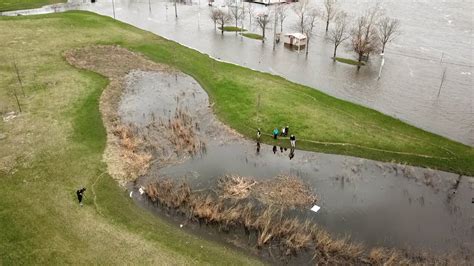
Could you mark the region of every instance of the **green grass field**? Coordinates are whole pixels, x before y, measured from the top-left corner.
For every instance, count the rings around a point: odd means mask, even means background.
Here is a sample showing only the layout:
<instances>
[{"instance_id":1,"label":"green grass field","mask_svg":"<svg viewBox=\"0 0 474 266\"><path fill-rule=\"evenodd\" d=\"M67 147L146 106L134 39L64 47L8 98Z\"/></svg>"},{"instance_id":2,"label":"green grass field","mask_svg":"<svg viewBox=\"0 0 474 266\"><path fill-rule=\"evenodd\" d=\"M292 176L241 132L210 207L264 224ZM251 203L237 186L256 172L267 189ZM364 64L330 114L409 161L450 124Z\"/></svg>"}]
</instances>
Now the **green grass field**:
<instances>
[{"instance_id":1,"label":"green grass field","mask_svg":"<svg viewBox=\"0 0 474 266\"><path fill-rule=\"evenodd\" d=\"M242 36L249 38L258 40L262 40L263 38L263 36L258 34L252 33L242 33Z\"/></svg>"},{"instance_id":2,"label":"green grass field","mask_svg":"<svg viewBox=\"0 0 474 266\"><path fill-rule=\"evenodd\" d=\"M338 57L336 57L335 60L342 63L358 66L356 65L359 65L359 62L356 60L344 58ZM365 65L365 63L363 62L361 62L361 65Z\"/></svg>"},{"instance_id":3,"label":"green grass field","mask_svg":"<svg viewBox=\"0 0 474 266\"><path fill-rule=\"evenodd\" d=\"M7 11L15 10L30 9L42 7L42 6L47 5L59 3L67 2L67 0L1 0L0 3L0 12Z\"/></svg>"},{"instance_id":4,"label":"green grass field","mask_svg":"<svg viewBox=\"0 0 474 266\"><path fill-rule=\"evenodd\" d=\"M66 14L16 19L0 18L0 112L16 110L16 105L12 100L12 88L21 93L13 73L12 63L15 58L24 81L26 96L21 95L19 99L25 112L8 123L0 119L0 133L5 133L7 137L0 142L0 265L25 264L103 264L107 265L140 264L168 265L176 264L260 264L253 259L215 243L210 242L184 232L175 224L169 224L136 207L112 178L104 173L106 167L102 161L106 137L98 107L98 99L108 80L94 73L77 70L66 63L61 54L65 49L97 42L120 42L125 35L129 41L138 42L150 36L104 18L84 13L70 13ZM82 185L87 187L84 207L79 208L75 196L75 190ZM105 24L101 26L93 26L102 19ZM76 28L77 32L70 32Z\"/></svg>"},{"instance_id":5,"label":"green grass field","mask_svg":"<svg viewBox=\"0 0 474 266\"><path fill-rule=\"evenodd\" d=\"M257 127L263 128L265 142L273 143L269 135L274 127L289 124L291 132L297 135L299 148L330 153L346 154L384 161L395 161L474 175L474 149L421 130L375 111L331 97L314 89L293 83L279 77L216 61L203 54L109 18L85 12L66 13L26 17L0 17L0 110L2 114L17 109L13 91L17 90L24 112L9 122L0 121L0 133L6 133L6 138L0 140L0 256L0 264L52 264L75 263L114 264L253 264L257 262L229 249L182 232L176 225L170 225L135 207L121 188L104 172L106 168L101 160L106 138L98 107L98 98L108 81L96 74L76 69L66 63L62 55L67 49L95 44L116 44L142 53L154 61L171 65L194 77L209 92L216 113L220 119L246 136L253 137ZM85 207L79 208L73 192L81 185L87 186ZM14 59L17 64L23 80L25 96L21 93L12 66Z\"/></svg>"},{"instance_id":6,"label":"green grass field","mask_svg":"<svg viewBox=\"0 0 474 266\"><path fill-rule=\"evenodd\" d=\"M231 32L237 32L244 31L244 32L248 30L244 29L239 28L241 27L230 26L224 26L224 31ZM219 30L223 29L221 28L223 27L218 27Z\"/></svg>"}]
</instances>

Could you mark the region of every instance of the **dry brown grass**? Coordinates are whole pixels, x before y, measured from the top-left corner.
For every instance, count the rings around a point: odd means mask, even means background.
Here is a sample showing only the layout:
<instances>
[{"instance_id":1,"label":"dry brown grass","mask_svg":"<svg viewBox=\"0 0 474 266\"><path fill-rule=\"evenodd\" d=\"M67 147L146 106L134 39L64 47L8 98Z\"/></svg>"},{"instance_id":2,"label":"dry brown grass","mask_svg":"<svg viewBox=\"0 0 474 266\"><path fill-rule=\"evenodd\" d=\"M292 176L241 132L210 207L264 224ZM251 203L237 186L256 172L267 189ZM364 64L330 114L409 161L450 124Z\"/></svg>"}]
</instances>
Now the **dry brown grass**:
<instances>
[{"instance_id":1,"label":"dry brown grass","mask_svg":"<svg viewBox=\"0 0 474 266\"><path fill-rule=\"evenodd\" d=\"M317 197L313 193L308 185L302 180L296 176L280 175L276 179L263 182L256 186L253 194L261 201L269 205L278 205L286 207L309 207L313 205L317 202Z\"/></svg>"},{"instance_id":2,"label":"dry brown grass","mask_svg":"<svg viewBox=\"0 0 474 266\"><path fill-rule=\"evenodd\" d=\"M145 149L145 145L141 139L134 134L131 128L127 126L122 125L118 125L113 127L113 134L118 138L119 146L118 152L124 166L124 170L127 176L134 177L145 174L149 168L151 163L152 155L148 152L144 151Z\"/></svg>"},{"instance_id":3,"label":"dry brown grass","mask_svg":"<svg viewBox=\"0 0 474 266\"><path fill-rule=\"evenodd\" d=\"M218 187L220 191L221 196L226 198L230 198L241 199L249 197L251 190L257 183L256 181L250 178L233 175L229 175L224 177L223 177L218 180Z\"/></svg>"},{"instance_id":4,"label":"dry brown grass","mask_svg":"<svg viewBox=\"0 0 474 266\"><path fill-rule=\"evenodd\" d=\"M190 199L191 194L191 190L189 186L186 182L182 182L178 184L174 183L171 179L167 178L163 178L157 182L148 185L145 190L149 198L154 202L160 202L164 206L171 209L177 209L188 204Z\"/></svg>"},{"instance_id":5,"label":"dry brown grass","mask_svg":"<svg viewBox=\"0 0 474 266\"><path fill-rule=\"evenodd\" d=\"M243 227L247 232L256 232L256 241L255 245L259 248L274 246L280 247L281 255L296 255L300 252L314 250L314 262L329 264L359 264L382 265L431 264L456 265L460 261L436 258L427 254L420 254L416 256L410 256L396 249L376 248L367 250L363 245L352 243L349 238L332 238L329 233L307 220L303 221L296 217L288 217L286 212L287 208L280 206L256 204L241 197L232 198L224 197L218 193L193 193L188 185L184 181L177 185L170 179L163 179L158 182L147 186L146 191L149 198L153 201L162 203L165 207L178 209L193 219L218 226L227 230ZM237 177L226 177L221 185L226 186L230 183L250 185L249 179ZM229 193L224 188L219 191Z\"/></svg>"},{"instance_id":6,"label":"dry brown grass","mask_svg":"<svg viewBox=\"0 0 474 266\"><path fill-rule=\"evenodd\" d=\"M100 101L100 109L105 127L107 132L107 145L104 155L104 160L106 161L109 174L123 184L127 181L134 180L140 175L145 174L149 167L152 157L138 135L133 133L132 128L122 124L117 114L118 106L124 86L124 78L131 70L154 71L170 71L169 67L157 64L144 58L142 55L117 46L102 46L98 45L70 50L64 53L64 57L72 65L79 68L93 71L105 76L111 81L102 94Z\"/></svg>"},{"instance_id":7,"label":"dry brown grass","mask_svg":"<svg viewBox=\"0 0 474 266\"><path fill-rule=\"evenodd\" d=\"M296 176L291 176L281 175L274 179L258 182L250 177L243 177L234 175L231 175L220 178L218 181L219 194L225 198L234 199L255 198L267 205L273 205L288 208L301 207L301 208L313 206L317 202L317 198L312 192L309 186Z\"/></svg>"},{"instance_id":8,"label":"dry brown grass","mask_svg":"<svg viewBox=\"0 0 474 266\"><path fill-rule=\"evenodd\" d=\"M185 111L180 108L177 108L173 117L168 122L167 128L171 131L170 134L169 139L174 146L175 151L179 154L184 152L190 155L194 155L205 148L205 143L200 140L196 135L195 130L199 127L197 123L193 122L192 117Z\"/></svg>"}]
</instances>

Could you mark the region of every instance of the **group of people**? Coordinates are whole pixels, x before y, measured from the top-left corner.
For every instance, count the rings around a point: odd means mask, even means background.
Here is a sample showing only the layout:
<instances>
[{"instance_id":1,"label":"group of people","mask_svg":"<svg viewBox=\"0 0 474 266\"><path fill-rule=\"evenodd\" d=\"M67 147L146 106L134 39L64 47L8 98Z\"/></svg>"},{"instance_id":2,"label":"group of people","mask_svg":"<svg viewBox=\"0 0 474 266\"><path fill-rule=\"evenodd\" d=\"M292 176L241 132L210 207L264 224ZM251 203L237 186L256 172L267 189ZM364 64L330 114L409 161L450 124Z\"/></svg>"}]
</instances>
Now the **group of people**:
<instances>
[{"instance_id":1,"label":"group of people","mask_svg":"<svg viewBox=\"0 0 474 266\"><path fill-rule=\"evenodd\" d=\"M281 133L278 129L279 128L275 128L272 133L274 139L278 139L278 136L285 137L287 137L289 134L289 126L285 126L287 127L282 127ZM295 148L296 146L296 139L295 135L291 134L289 140L290 138L290 144L292 148ZM262 134L260 129L261 128L257 129L257 144L259 148L260 146L260 142L261 134Z\"/></svg>"},{"instance_id":2,"label":"group of people","mask_svg":"<svg viewBox=\"0 0 474 266\"><path fill-rule=\"evenodd\" d=\"M273 129L272 135L274 139L278 139L278 136L283 137L287 137L289 134L289 126L285 126L287 127L282 127L281 133L278 128ZM294 156L294 152L296 145L296 139L295 135L291 134L289 138L290 140L290 147L291 145L290 154L289 156L291 160ZM262 133L259 127L257 130L257 153L259 153L261 148L260 141ZM273 146L273 151L275 155L277 151L277 146ZM281 152L283 152L284 147L280 147Z\"/></svg>"}]
</instances>

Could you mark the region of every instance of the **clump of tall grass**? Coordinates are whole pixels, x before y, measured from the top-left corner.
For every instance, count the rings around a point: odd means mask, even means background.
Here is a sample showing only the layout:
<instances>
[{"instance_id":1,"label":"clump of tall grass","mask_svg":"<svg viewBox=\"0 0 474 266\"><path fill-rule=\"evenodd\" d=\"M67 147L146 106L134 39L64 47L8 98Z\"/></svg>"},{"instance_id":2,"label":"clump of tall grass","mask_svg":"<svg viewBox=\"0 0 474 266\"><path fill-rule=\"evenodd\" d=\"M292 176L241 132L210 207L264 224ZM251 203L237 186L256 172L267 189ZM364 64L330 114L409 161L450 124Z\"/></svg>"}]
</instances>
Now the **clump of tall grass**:
<instances>
[{"instance_id":1,"label":"clump of tall grass","mask_svg":"<svg viewBox=\"0 0 474 266\"><path fill-rule=\"evenodd\" d=\"M282 255L291 256L303 251L314 253L313 258L317 263L338 264L358 264L395 265L417 263L429 263L448 262L448 260L441 260L425 255L413 257L394 249L376 248L368 250L362 245L353 243L347 237L338 239L330 236L328 232L320 228L309 220L302 220L297 217L290 217L287 212L288 208L283 206L268 205L259 201L253 201L246 198L227 198L219 194L227 190L214 191L208 193L192 192L189 186L184 182L177 184L170 179L165 178L147 186L145 192L153 202L160 202L164 207L176 209L196 221L211 225L216 225L221 229L229 230L243 228L248 234L255 233L255 245L260 249L272 246L279 246ZM236 178L224 178L238 184L249 184L246 179Z\"/></svg>"},{"instance_id":2,"label":"clump of tall grass","mask_svg":"<svg viewBox=\"0 0 474 266\"><path fill-rule=\"evenodd\" d=\"M145 174L150 166L152 155L144 149L143 140L136 136L138 135L133 133L131 127L120 124L115 126L113 130L113 134L117 136L119 141L119 149L120 157L125 164L124 170L126 171L128 176L135 177L139 175Z\"/></svg>"}]
</instances>

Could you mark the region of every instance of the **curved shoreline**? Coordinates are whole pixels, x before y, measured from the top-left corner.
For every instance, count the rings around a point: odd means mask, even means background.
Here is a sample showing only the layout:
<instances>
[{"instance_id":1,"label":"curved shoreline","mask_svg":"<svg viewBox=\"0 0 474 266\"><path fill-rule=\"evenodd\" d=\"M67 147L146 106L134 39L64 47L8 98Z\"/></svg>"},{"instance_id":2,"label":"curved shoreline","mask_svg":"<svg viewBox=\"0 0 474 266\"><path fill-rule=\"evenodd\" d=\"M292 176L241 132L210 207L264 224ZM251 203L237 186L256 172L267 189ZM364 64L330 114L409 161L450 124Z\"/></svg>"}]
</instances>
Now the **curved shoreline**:
<instances>
[{"instance_id":1,"label":"curved shoreline","mask_svg":"<svg viewBox=\"0 0 474 266\"><path fill-rule=\"evenodd\" d=\"M150 71L165 71L169 73L176 73L168 68L144 59L139 55L130 52L122 48L106 46L96 46L92 47L77 49L74 51L68 51L65 55L68 61L77 67L95 71L109 77L110 82L101 97L101 110L107 130L107 148L104 157L107 163L109 173L123 185L126 181L134 180L136 177L145 173L149 165L159 158L151 159L147 162L147 166L140 169L142 171L122 171L125 169L130 169L130 162L124 164L120 157L124 156L116 156L121 153L122 146L120 137L117 137L117 128L120 124L118 117L118 110L119 100L123 91L124 78L126 74L133 70ZM101 55L110 55L107 50L113 51L114 56L123 57L137 62L133 64L126 64L127 66L118 67L118 71L112 69L117 68L113 60L108 59L113 66L109 69L92 65L86 61L92 59L87 57L94 55L99 50ZM101 61L101 58L94 57L93 62ZM139 148L139 152L147 149L145 144L145 147ZM122 60L122 62L129 62L129 60ZM212 114L211 110L206 111ZM205 132L207 135L210 131ZM221 130L217 129L218 133ZM132 159L132 164L135 163ZM163 164L159 166L162 168ZM176 162L176 160L171 161Z\"/></svg>"}]
</instances>

